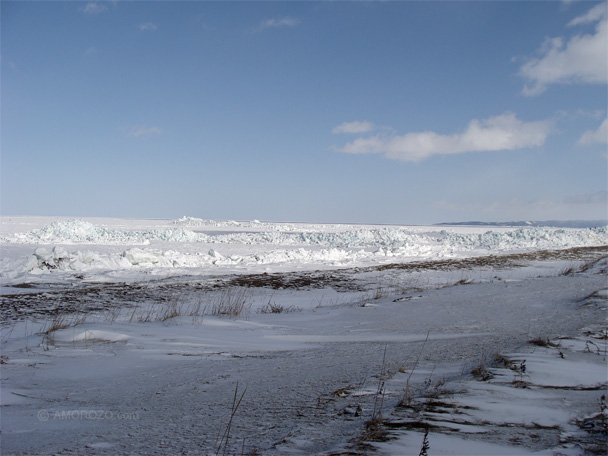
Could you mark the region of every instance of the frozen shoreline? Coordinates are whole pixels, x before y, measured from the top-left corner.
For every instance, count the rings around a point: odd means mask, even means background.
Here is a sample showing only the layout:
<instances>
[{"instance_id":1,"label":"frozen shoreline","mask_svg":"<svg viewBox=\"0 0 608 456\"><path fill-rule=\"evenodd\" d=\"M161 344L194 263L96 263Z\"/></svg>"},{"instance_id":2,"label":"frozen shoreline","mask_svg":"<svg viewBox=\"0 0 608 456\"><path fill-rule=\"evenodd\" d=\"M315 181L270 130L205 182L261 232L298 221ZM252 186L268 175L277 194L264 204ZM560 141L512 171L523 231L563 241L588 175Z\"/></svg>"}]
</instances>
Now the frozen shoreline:
<instances>
[{"instance_id":1,"label":"frozen shoreline","mask_svg":"<svg viewBox=\"0 0 608 456\"><path fill-rule=\"evenodd\" d=\"M519 231L460 228L448 234L422 227L398 228L394 233L420 233L442 242L414 260L368 249L366 261L338 264L322 259L180 268L141 264L137 267L72 270L57 252L86 248L109 259L126 246L94 244L23 244L6 242L6 237L50 226L34 220L20 231L17 224L3 226L3 271L10 273L37 248L42 262L56 261L54 268L18 272L10 281L3 275L1 344L2 352L2 454L202 454L259 452L266 455L365 454L372 445L382 454L418 454L424 433L402 424L405 419L428 423L431 454L458 454L457 447L469 453L542 454L582 454L581 445L589 445L575 423L597 412L597 401L606 388L606 378L571 376L569 370L601 373L606 364L606 346L590 335L606 331L607 247L564 247L592 231L528 231L529 247L504 242ZM483 409L510 385L477 382L469 375L482 357L509 356L517 362L529 350L528 371L519 379L530 384L498 408ZM419 417L398 406L407 387L418 395L412 398L426 405L429 390L441 393L440 402L456 405L470 414L434 415L423 408ZM165 229L168 222L126 221L91 220L120 234ZM455 239L496 239L502 249L480 251L478 247L447 253ZM143 256L172 244L172 250L195 256L200 243L155 241L141 248ZM366 424L376 413L381 382L383 420L379 435L392 437L387 442L366 434ZM547 347L548 362L528 342L533 339L557 341L562 336L561 357ZM573 389L560 389L556 395L538 387L539 366L550 365L543 375ZM217 440L227 428L236 387L244 398L233 418L228 445ZM351 226L317 226L319 239L333 239L329 234L362 233ZM258 233L295 233L304 232L293 224L260 224ZM227 243L236 255L264 251L262 244ZM196 227L207 230L252 230L257 223ZM488 362L488 369L508 384L516 374ZM552 422L536 421L557 405L564 413L550 415ZM499 411L524 399L511 415ZM586 353L586 342L596 343L597 353ZM576 390L579 380L591 390ZM520 414L527 403L532 409Z\"/></svg>"},{"instance_id":2,"label":"frozen shoreline","mask_svg":"<svg viewBox=\"0 0 608 456\"><path fill-rule=\"evenodd\" d=\"M605 245L608 241L608 228L578 229L550 228L378 226L366 225L326 225L258 222L219 222L188 218L171 221L104 219L34 219L11 217L1 219L0 251L0 280L5 285L46 282L87 281L108 282L141 281L144 277L158 279L168 277L208 274L249 274L257 272L277 272L371 266L383 264L527 252L543 249L563 249L575 247Z\"/></svg>"}]
</instances>

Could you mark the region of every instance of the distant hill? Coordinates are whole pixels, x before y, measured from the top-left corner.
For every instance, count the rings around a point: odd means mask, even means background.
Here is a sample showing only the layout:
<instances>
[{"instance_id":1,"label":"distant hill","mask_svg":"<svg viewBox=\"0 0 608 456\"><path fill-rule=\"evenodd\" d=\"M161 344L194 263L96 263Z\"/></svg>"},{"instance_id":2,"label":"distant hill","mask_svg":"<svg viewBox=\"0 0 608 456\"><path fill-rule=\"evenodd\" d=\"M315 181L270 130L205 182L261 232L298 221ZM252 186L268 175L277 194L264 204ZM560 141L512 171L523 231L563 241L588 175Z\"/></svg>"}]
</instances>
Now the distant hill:
<instances>
[{"instance_id":1,"label":"distant hill","mask_svg":"<svg viewBox=\"0 0 608 456\"><path fill-rule=\"evenodd\" d=\"M547 227L570 228L586 228L599 227L608 225L608 220L572 220L566 221L551 220L547 221L523 221L501 222L483 222L477 221L459 222L439 223L435 226L477 226L500 227Z\"/></svg>"}]
</instances>

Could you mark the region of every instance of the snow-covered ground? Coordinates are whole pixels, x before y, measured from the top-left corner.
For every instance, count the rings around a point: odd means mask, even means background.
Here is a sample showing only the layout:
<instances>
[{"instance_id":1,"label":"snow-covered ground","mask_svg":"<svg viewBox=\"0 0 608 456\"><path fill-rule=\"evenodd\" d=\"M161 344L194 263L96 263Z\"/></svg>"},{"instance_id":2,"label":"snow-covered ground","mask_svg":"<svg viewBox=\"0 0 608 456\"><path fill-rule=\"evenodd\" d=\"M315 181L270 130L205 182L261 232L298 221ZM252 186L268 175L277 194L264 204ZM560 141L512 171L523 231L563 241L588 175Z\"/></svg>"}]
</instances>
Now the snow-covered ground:
<instances>
[{"instance_id":1,"label":"snow-covered ground","mask_svg":"<svg viewBox=\"0 0 608 456\"><path fill-rule=\"evenodd\" d=\"M0 221L0 278L2 282L2 454L279 454L420 454L426 429L430 454L583 454L606 442L601 395L606 393L606 264L608 229L585 229L389 226L213 221L185 217L175 220L89 219L6 217ZM488 374L484 381L476 381L470 372L481 365ZM545 346L529 344L534 338Z\"/></svg>"}]
</instances>

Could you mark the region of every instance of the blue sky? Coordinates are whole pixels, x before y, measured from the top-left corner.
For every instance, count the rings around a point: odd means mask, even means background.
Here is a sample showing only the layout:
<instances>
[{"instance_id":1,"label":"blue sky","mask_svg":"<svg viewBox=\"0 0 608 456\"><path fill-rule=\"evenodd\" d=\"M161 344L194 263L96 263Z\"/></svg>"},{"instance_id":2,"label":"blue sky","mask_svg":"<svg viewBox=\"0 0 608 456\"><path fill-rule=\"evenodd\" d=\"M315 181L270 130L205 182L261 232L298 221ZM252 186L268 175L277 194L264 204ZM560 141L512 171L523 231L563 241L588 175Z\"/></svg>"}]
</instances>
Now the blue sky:
<instances>
[{"instance_id":1,"label":"blue sky","mask_svg":"<svg viewBox=\"0 0 608 456\"><path fill-rule=\"evenodd\" d=\"M608 170L607 151L607 4L603 2L476 2L36 2L1 1L1 89L1 215L46 215L175 218L184 215L215 219L424 224L446 221L489 220L606 219Z\"/></svg>"}]
</instances>

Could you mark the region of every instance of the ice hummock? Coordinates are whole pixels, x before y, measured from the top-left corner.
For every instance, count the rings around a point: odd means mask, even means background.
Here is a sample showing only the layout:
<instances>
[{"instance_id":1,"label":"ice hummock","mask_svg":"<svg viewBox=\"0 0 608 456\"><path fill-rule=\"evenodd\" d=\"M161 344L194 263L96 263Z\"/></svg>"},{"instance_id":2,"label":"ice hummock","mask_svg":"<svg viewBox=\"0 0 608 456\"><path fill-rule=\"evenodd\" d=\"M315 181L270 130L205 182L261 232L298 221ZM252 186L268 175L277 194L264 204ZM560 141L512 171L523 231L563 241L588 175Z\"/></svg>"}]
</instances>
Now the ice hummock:
<instances>
[{"instance_id":1,"label":"ice hummock","mask_svg":"<svg viewBox=\"0 0 608 456\"><path fill-rule=\"evenodd\" d=\"M112 271L119 276L121 271L148 270L163 275L181 274L193 270L215 272L242 267L253 268L287 265L291 268L312 269L322 267L359 266L387 262L403 262L444 258L460 258L483 255L519 252L541 249L559 249L577 246L591 246L608 244L608 228L575 229L538 227L509 228L447 227L300 224L294 223L214 221L186 217L155 224L143 223L118 223L114 221L75 219L58 220L39 228L20 233L5 228L0 240L5 252L10 246L11 254L0 260L0 276L4 281L21 280L30 276L68 272Z\"/></svg>"}]
</instances>

